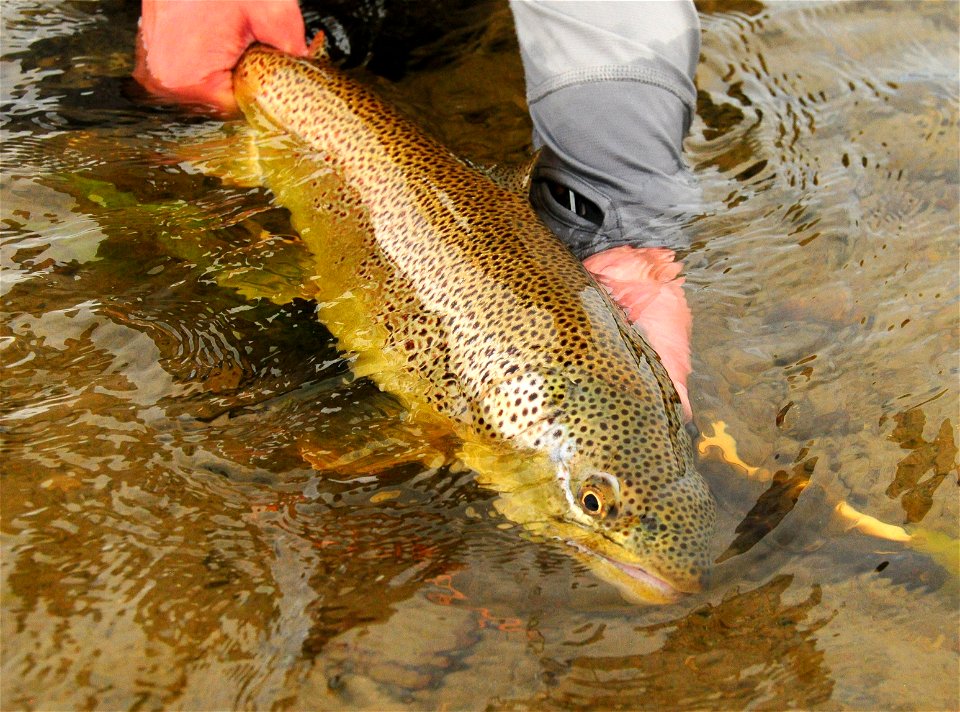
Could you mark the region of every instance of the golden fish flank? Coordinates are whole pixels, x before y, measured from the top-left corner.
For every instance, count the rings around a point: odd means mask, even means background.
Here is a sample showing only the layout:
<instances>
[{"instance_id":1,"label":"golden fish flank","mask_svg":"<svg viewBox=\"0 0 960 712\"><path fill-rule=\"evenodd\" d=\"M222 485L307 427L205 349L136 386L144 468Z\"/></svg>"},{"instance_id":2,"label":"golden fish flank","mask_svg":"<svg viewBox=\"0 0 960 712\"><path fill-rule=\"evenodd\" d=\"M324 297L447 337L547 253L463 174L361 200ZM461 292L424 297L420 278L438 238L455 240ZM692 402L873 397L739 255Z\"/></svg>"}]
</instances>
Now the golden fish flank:
<instances>
[{"instance_id":1,"label":"golden fish flank","mask_svg":"<svg viewBox=\"0 0 960 712\"><path fill-rule=\"evenodd\" d=\"M396 395L413 413L448 419L466 447L494 448L519 460L549 464L549 483L523 511L507 502L503 511L539 534L568 541L597 574L642 598L664 600L675 590L693 591L709 566L708 550L715 519L714 501L693 466L691 444L683 426L678 396L658 358L574 257L539 220L525 198L503 188L435 142L373 94L326 63L297 59L260 47L249 49L234 73L238 103L260 135L257 146L263 178L318 259L317 293L319 315L346 350L357 352L356 369ZM480 479L519 503L523 498L473 457Z\"/></svg>"}]
</instances>

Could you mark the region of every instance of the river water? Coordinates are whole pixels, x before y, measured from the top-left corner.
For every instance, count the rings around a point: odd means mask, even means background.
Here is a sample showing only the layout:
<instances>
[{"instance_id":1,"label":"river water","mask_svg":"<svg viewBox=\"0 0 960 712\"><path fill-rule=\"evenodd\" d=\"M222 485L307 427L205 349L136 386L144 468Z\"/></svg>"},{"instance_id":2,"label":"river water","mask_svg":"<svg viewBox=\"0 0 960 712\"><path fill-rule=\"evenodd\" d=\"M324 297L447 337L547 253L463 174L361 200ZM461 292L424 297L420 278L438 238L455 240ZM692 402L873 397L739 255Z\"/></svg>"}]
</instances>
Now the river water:
<instances>
[{"instance_id":1,"label":"river water","mask_svg":"<svg viewBox=\"0 0 960 712\"><path fill-rule=\"evenodd\" d=\"M2 368L2 680L2 709L310 709L314 708L571 709L955 709L960 705L958 623L958 204L958 4L704 2L698 112L687 147L703 190L702 210L685 225L694 240L684 266L694 322L692 396L696 425L708 437L725 427L754 478L706 447L701 466L720 502L716 576L708 590L670 607L630 605L550 543L527 541L457 465L424 462L396 404L365 379L355 379L310 304L287 293L300 249L285 215L263 190L230 187L193 169L176 147L220 132L220 122L145 102L129 81L137 3L6 0L2 5ZM520 160L530 140L510 13L500 1L458 12L440 36L416 47L402 79L371 79L459 153L490 163ZM840 501L916 535L908 545L856 532L834 511Z\"/></svg>"}]
</instances>

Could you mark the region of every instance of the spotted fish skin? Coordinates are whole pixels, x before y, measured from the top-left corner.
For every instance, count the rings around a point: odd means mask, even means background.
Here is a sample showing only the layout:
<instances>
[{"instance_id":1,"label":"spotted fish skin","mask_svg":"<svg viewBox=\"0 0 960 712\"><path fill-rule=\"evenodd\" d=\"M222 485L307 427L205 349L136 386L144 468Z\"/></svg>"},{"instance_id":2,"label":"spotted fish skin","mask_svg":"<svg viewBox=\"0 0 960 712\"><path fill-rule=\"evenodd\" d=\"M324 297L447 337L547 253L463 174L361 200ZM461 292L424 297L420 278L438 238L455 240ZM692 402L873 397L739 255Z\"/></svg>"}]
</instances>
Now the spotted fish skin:
<instances>
[{"instance_id":1,"label":"spotted fish skin","mask_svg":"<svg viewBox=\"0 0 960 712\"><path fill-rule=\"evenodd\" d=\"M398 397L412 413L447 420L463 440L495 446L519 459L535 456L550 464L550 491L537 501L553 498L556 510L538 517L551 522L546 534L569 542L589 560L601 561L603 570L667 590L694 591L709 566L708 551L715 519L714 500L696 470L676 391L658 358L580 263L540 221L524 196L507 190L451 153L367 89L322 60L297 59L257 45L247 51L233 74L237 102L259 134L257 145L265 183L291 214L293 224L322 264L315 281L320 317L345 349L358 354L355 369Z\"/></svg>"}]
</instances>

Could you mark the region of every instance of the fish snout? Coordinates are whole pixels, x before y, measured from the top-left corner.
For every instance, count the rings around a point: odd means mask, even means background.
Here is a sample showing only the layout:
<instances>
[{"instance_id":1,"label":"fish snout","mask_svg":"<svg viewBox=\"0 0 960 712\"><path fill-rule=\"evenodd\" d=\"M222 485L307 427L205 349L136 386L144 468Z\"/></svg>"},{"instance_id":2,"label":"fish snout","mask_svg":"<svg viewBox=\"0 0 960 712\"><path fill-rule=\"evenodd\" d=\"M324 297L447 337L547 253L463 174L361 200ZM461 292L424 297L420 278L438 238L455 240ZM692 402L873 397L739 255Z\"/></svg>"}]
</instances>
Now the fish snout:
<instances>
[{"instance_id":1,"label":"fish snout","mask_svg":"<svg viewBox=\"0 0 960 712\"><path fill-rule=\"evenodd\" d=\"M710 555L716 520L716 505L707 486L698 473L693 470L658 493L654 507L637 518L638 534L645 542L653 567L680 592L693 593L702 590L709 577L712 566Z\"/></svg>"},{"instance_id":2,"label":"fish snout","mask_svg":"<svg viewBox=\"0 0 960 712\"><path fill-rule=\"evenodd\" d=\"M631 511L628 495L623 511L611 515L605 523L611 539L619 543L619 552L597 544L592 551L602 562L593 569L600 577L613 584L630 599L664 603L674 601L682 595L700 592L708 582L712 566L710 555L716 516L716 509L708 490L695 472L689 480L685 477L674 482L672 486L653 495L642 511Z\"/></svg>"}]
</instances>

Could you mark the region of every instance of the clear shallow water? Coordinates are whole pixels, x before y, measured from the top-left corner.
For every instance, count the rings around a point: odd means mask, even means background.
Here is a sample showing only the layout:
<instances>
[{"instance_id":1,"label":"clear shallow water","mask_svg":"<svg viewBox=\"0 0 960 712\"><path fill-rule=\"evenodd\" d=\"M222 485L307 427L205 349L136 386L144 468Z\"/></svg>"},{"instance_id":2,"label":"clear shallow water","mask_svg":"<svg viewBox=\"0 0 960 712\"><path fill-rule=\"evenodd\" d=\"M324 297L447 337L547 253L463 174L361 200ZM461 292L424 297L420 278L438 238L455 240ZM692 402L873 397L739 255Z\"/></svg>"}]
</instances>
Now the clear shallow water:
<instances>
[{"instance_id":1,"label":"clear shallow water","mask_svg":"<svg viewBox=\"0 0 960 712\"><path fill-rule=\"evenodd\" d=\"M354 380L307 302L279 304L251 297L268 286L281 294L299 252L286 218L263 191L228 188L187 168L170 146L218 131L216 123L140 104L127 80L136 12L121 3L3 3L2 342L2 706L6 708L530 708L827 708L948 709L958 707L957 570L920 551L844 531L831 509L841 499L883 520L957 537L958 271L958 12L956 4L704 4L699 114L687 147L704 189L703 212L688 222L696 244L685 260L689 300L695 315L693 405L703 432L724 420L748 463L774 474L773 482L751 482L710 455L701 463L722 505L716 581L706 593L665 609L632 607L549 544L529 542L493 512L490 496L454 467L429 468L410 456L422 442L401 425L396 405L365 380ZM528 135L509 13L496 2L415 55L414 71L385 90L461 153L491 162L522 157Z\"/></svg>"}]
</instances>

